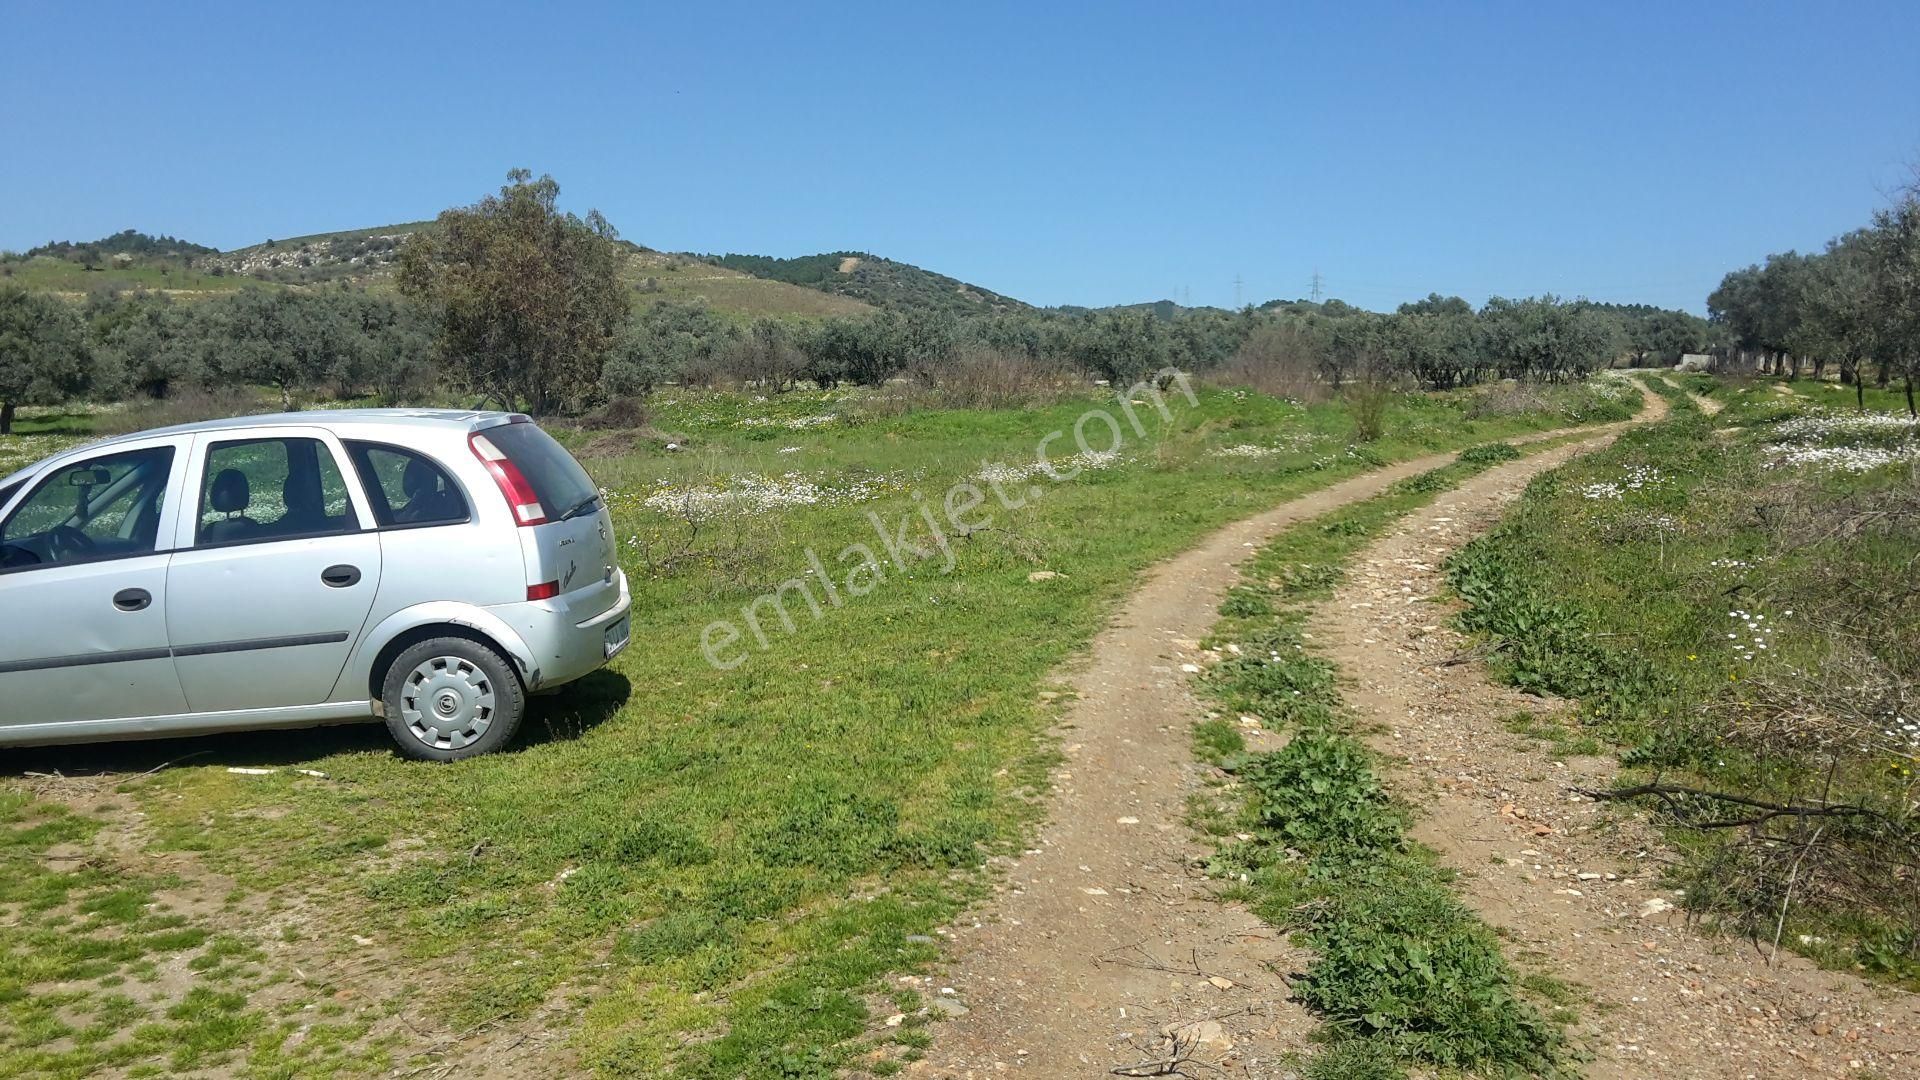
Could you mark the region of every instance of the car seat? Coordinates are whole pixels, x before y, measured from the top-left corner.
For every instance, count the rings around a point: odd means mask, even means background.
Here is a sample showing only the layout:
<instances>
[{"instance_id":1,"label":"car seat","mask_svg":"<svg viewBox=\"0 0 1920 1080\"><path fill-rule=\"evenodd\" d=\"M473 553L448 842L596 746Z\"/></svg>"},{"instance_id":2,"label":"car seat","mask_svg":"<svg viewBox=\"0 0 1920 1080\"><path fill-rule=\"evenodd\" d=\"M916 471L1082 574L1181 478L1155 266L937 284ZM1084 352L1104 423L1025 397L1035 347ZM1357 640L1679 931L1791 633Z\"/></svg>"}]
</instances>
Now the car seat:
<instances>
[{"instance_id":1,"label":"car seat","mask_svg":"<svg viewBox=\"0 0 1920 1080\"><path fill-rule=\"evenodd\" d=\"M250 484L245 474L234 468L227 468L216 474L208 493L209 509L227 516L202 525L200 539L201 543L224 543L246 538L256 532L259 525L244 514L251 504Z\"/></svg>"},{"instance_id":2,"label":"car seat","mask_svg":"<svg viewBox=\"0 0 1920 1080\"><path fill-rule=\"evenodd\" d=\"M286 511L275 531L288 536L302 535L328 531L334 523L327 516L317 477L295 473L289 475L283 485L282 492Z\"/></svg>"},{"instance_id":3,"label":"car seat","mask_svg":"<svg viewBox=\"0 0 1920 1080\"><path fill-rule=\"evenodd\" d=\"M402 476L402 488L408 502L394 514L395 522L404 524L434 522L457 520L465 516L465 505L458 495L442 486L442 476L437 468L421 458L410 458Z\"/></svg>"}]
</instances>

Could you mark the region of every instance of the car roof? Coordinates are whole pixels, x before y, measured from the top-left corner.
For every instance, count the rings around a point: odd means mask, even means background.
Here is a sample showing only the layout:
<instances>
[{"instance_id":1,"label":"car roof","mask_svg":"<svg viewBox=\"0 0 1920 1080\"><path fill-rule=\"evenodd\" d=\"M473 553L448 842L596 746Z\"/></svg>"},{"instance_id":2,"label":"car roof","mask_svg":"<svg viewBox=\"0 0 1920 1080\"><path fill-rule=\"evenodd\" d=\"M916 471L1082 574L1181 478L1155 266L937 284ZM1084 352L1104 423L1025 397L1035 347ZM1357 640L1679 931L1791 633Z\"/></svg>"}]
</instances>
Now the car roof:
<instances>
[{"instance_id":1,"label":"car roof","mask_svg":"<svg viewBox=\"0 0 1920 1080\"><path fill-rule=\"evenodd\" d=\"M62 459L93 454L120 444L149 439L215 431L300 426L360 429L361 435L382 428L415 429L448 428L467 430L504 423L516 414L501 411L411 408L377 408L320 410L239 416L146 430L75 445L0 479L1 487Z\"/></svg>"}]
</instances>

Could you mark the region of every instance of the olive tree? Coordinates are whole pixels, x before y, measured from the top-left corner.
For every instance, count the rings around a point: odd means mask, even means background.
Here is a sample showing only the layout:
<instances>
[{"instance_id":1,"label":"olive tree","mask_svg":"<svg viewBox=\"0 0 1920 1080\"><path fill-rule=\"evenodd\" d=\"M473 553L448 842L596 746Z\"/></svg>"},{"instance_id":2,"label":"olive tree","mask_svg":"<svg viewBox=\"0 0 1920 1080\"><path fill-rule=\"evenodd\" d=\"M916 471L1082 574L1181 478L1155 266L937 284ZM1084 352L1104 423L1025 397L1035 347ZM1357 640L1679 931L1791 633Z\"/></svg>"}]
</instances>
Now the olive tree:
<instances>
[{"instance_id":1,"label":"olive tree","mask_svg":"<svg viewBox=\"0 0 1920 1080\"><path fill-rule=\"evenodd\" d=\"M629 317L628 298L617 277L622 256L615 229L595 210L583 218L557 210L558 184L548 175L534 181L527 170L513 170L499 193L470 206L443 211L433 228L418 233L402 247L398 282L404 294L426 305L435 328L437 352L444 363L488 397L510 408L524 407L537 414L577 407L595 393L605 356Z\"/></svg>"},{"instance_id":2,"label":"olive tree","mask_svg":"<svg viewBox=\"0 0 1920 1080\"><path fill-rule=\"evenodd\" d=\"M0 286L0 435L10 434L19 405L59 404L88 389L93 373L90 354L85 347L81 322L76 311L59 299L29 292L15 285Z\"/></svg>"}]
</instances>

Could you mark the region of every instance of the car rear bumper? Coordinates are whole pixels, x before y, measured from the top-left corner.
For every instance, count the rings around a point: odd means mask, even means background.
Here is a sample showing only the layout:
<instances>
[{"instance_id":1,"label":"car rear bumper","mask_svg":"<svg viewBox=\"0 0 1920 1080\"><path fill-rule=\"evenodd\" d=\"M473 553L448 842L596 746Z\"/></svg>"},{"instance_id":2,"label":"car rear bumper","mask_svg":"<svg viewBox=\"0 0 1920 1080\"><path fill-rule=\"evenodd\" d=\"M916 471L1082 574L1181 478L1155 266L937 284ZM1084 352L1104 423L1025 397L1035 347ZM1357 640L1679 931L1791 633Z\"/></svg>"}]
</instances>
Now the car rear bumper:
<instances>
[{"instance_id":1,"label":"car rear bumper","mask_svg":"<svg viewBox=\"0 0 1920 1080\"><path fill-rule=\"evenodd\" d=\"M606 596L603 590L582 590L585 605L564 595L548 600L503 605L487 608L519 633L532 655L534 666L527 676L529 690L549 690L581 678L603 666L626 645L623 639L610 649L608 632L630 616L631 598L624 572L614 570L617 595L612 605L601 608Z\"/></svg>"}]
</instances>

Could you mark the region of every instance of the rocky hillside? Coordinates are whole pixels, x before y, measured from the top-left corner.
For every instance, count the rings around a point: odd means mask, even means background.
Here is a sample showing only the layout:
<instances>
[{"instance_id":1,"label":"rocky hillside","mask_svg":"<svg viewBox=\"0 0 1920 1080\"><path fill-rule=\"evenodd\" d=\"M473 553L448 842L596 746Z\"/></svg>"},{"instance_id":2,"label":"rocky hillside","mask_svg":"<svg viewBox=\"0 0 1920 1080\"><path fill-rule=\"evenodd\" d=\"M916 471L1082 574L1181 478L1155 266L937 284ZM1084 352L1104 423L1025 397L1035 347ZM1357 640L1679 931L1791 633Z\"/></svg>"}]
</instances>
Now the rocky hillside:
<instances>
[{"instance_id":1,"label":"rocky hillside","mask_svg":"<svg viewBox=\"0 0 1920 1080\"><path fill-rule=\"evenodd\" d=\"M389 274L398 260L400 247L411 233L430 226L432 222L413 222L379 227L277 239L211 256L202 262L221 267L228 273L288 284L305 284L346 279L368 279Z\"/></svg>"}]
</instances>

